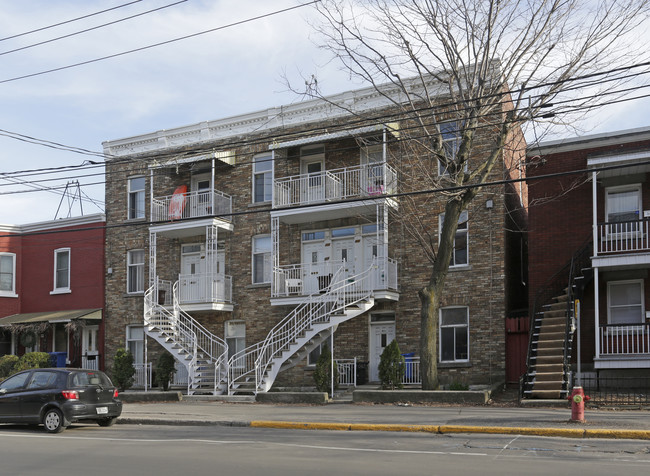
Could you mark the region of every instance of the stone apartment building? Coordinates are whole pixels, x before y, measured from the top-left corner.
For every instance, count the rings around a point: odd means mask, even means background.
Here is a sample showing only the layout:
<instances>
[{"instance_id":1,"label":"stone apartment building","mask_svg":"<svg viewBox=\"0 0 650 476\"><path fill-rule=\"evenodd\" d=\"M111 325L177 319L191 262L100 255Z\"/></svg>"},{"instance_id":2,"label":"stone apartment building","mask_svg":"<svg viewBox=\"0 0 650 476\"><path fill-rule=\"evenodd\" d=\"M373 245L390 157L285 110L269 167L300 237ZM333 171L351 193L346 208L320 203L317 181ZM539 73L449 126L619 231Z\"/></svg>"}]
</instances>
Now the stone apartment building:
<instances>
[{"instance_id":1,"label":"stone apartment building","mask_svg":"<svg viewBox=\"0 0 650 476\"><path fill-rule=\"evenodd\" d=\"M273 385L294 387L313 386L313 366L324 345L333 347L335 359L355 359L360 366L367 362L367 379L377 382L379 355L394 338L403 352L419 357L420 303L417 292L427 281L430 269L426 256L409 231L409 222L403 215L398 194L423 188L400 134L401 122L388 118L389 103L372 89L362 89L316 100L105 142L107 183L106 282L106 351L109 356L122 346L132 350L139 370L167 348L187 371L189 392L266 391ZM520 258L526 203L525 186L502 186L483 189L463 218L456 237L456 246L441 309L439 366L441 383L494 383L505 381L505 317L510 309L526 306ZM445 204L440 196L413 197L420 211L416 219L426 224L435 239ZM506 151L494 172L495 181L522 170L516 168L525 151L523 144ZM492 142L486 128L477 137L478 150ZM334 104L344 104L354 115ZM142 384L149 372L142 370Z\"/></svg>"}]
</instances>

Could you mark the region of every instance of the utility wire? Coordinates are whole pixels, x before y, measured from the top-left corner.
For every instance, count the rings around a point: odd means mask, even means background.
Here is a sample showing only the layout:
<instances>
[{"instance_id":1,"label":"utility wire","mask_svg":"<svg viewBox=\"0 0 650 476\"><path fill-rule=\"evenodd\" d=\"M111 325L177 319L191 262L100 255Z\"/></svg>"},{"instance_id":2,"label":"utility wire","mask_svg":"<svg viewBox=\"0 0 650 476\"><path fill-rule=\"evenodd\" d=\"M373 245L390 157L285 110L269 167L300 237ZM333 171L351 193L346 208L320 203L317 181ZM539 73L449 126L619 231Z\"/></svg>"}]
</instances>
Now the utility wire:
<instances>
[{"instance_id":1,"label":"utility wire","mask_svg":"<svg viewBox=\"0 0 650 476\"><path fill-rule=\"evenodd\" d=\"M6 51L0 52L0 56L20 51L50 43L60 40L95 30L148 14L156 12L188 1L189 0L181 0L174 3L169 4L150 10L113 21L75 32L43 41Z\"/></svg>"},{"instance_id":2,"label":"utility wire","mask_svg":"<svg viewBox=\"0 0 650 476\"><path fill-rule=\"evenodd\" d=\"M0 81L1 84L38 76L69 69L110 59L142 51L196 37L235 26L284 13L320 2L322 0L313 0L313 1L260 15L214 28L153 44L118 53L73 64L64 66L29 74L6 79Z\"/></svg>"},{"instance_id":3,"label":"utility wire","mask_svg":"<svg viewBox=\"0 0 650 476\"><path fill-rule=\"evenodd\" d=\"M2 38L0 38L0 41L4 41L24 36L56 27L59 26L77 21L121 8L137 3L141 2L143 0L137 0L100 11L89 14L54 24L32 30L18 34Z\"/></svg>"}]
</instances>

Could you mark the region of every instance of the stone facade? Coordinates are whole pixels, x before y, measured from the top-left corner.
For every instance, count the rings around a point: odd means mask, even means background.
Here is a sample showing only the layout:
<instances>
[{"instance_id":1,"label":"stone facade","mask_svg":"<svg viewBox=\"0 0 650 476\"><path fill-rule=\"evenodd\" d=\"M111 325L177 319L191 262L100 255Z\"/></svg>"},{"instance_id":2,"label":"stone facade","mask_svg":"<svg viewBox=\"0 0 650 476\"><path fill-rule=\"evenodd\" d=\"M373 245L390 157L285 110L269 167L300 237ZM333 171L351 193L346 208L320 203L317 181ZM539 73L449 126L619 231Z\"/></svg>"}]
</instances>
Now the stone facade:
<instances>
[{"instance_id":1,"label":"stone facade","mask_svg":"<svg viewBox=\"0 0 650 476\"><path fill-rule=\"evenodd\" d=\"M149 227L151 198L171 195L179 184L190 185L192 175L213 172L209 154L215 151L234 151L235 165L214 161L214 188L232 197L232 231L218 229L218 240L223 246L225 274L232 276L232 308L195 310L189 313L212 333L223 338L227 321L244 322L246 346L263 340L271 328L285 317L300 301L271 300L271 284L252 284L252 237L272 234L271 215L274 210L269 202L253 203L253 158L274 149L273 179L301 175L300 143L291 144L279 151L273 148L279 143L321 134L321 139L304 141L324 146L324 171L359 166L361 149L367 139L381 145L387 136L387 163L399 172L398 193L425 189L431 186L406 159L410 149L379 127L331 136L325 135L353 121L351 117L314 101L285 110L270 110L221 121L215 121L104 144L106 152L116 157L107 162L107 205L106 266L109 270L106 288L106 353L110 356L126 344L126 327L143 325L143 293L127 294L127 253L131 250L145 250L145 288L149 282ZM522 231L526 221L507 208L520 208L525 199L519 188L501 185L481 189L468 211L468 264L450 269L441 306L469 308L469 356L461 362L443 362L439 364L441 383L493 383L505 380L505 316L512 307L526 302L526 292L521 289L520 263L508 255L520 256L521 241L507 224L516 223ZM419 244L408 231L409 221L401 214L399 200L369 197L367 209L341 216L321 208L292 222L281 218L278 229L278 263L285 265L304 262L303 233L324 230L328 238L334 229L355 229L355 254L361 249L363 225L388 226L388 257L398 262L398 291L384 293L369 311L340 325L334 335L334 358L355 358L360 362L370 361L373 326L385 323L393 327L401 352L419 355L420 331L420 304L418 292L428 281L431 265ZM181 244L205 243L205 232L194 236L157 236L156 267L158 278L175 281L181 271ZM436 240L439 216L444 210L444 196L430 194L413 197L418 220L426 224ZM127 220L129 176L145 176L145 218ZM312 369L306 360L277 376L276 386L313 386ZM496 181L510 177L511 165L522 158L517 151L505 151L491 178ZM477 135L476 156L471 160L478 160L494 141L487 129ZM367 92L355 97L369 110L377 111L386 106L374 95ZM388 222L377 221L376 202L388 208ZM153 361L160 349L152 341L147 345L149 361ZM333 240L324 240L323 249L326 255ZM176 164L154 167L178 157Z\"/></svg>"}]
</instances>

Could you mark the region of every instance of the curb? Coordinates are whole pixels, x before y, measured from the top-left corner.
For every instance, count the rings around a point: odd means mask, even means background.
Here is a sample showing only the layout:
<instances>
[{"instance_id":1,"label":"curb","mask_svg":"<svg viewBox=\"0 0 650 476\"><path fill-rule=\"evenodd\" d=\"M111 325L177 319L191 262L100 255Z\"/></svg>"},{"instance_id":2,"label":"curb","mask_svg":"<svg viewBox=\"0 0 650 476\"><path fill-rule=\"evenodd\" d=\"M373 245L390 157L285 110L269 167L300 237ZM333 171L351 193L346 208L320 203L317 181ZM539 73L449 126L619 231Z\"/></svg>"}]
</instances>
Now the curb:
<instances>
[{"instance_id":1,"label":"curb","mask_svg":"<svg viewBox=\"0 0 650 476\"><path fill-rule=\"evenodd\" d=\"M447 425L423 425L352 423L308 422L274 421L265 420L243 421L183 420L119 417L116 422L124 424L185 426L219 426L282 429L348 431L412 432L442 434L464 433L483 434L506 434L532 436L573 438L600 438L650 440L650 430L585 429L571 428L541 428L519 427L479 426Z\"/></svg>"}]
</instances>

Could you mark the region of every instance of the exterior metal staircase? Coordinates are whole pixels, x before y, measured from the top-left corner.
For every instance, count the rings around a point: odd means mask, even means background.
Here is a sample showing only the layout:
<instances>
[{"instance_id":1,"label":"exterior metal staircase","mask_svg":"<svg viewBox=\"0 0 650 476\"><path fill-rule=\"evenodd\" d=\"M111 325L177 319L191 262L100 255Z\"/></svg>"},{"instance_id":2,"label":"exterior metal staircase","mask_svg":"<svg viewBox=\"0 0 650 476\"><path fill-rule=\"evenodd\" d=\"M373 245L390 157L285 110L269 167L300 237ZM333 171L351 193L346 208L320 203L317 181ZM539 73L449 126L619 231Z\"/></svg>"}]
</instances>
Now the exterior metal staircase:
<instances>
[{"instance_id":1,"label":"exterior metal staircase","mask_svg":"<svg viewBox=\"0 0 650 476\"><path fill-rule=\"evenodd\" d=\"M175 357L180 363L186 367L188 375L188 394L204 393L217 394L221 393L225 390L224 385L227 375L227 358L228 348L224 341L207 330L180 307L178 299L178 281L172 287L170 282L156 279L156 283L145 292L144 301L144 327L146 335L154 339ZM168 288L173 290L171 303L160 297Z\"/></svg>"},{"instance_id":2,"label":"exterior metal staircase","mask_svg":"<svg viewBox=\"0 0 650 476\"><path fill-rule=\"evenodd\" d=\"M591 256L592 244L590 240L578 250L567 264L550 279L537 295L532 316L527 359L527 370L520 382L521 398L554 399L565 398L571 389L571 357L575 324L574 307L575 299L581 299L583 290L592 275L591 264Z\"/></svg>"},{"instance_id":3,"label":"exterior metal staircase","mask_svg":"<svg viewBox=\"0 0 650 476\"><path fill-rule=\"evenodd\" d=\"M265 392L270 390L279 372L296 365L327 338L340 324L369 310L374 304L372 279L376 276L375 269L377 265L374 260L368 269L354 276L345 276L342 266L336 271L326 292L309 296L270 331L265 340L251 346L232 356L229 361L228 384L228 394L254 393Z\"/></svg>"}]
</instances>

